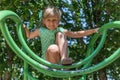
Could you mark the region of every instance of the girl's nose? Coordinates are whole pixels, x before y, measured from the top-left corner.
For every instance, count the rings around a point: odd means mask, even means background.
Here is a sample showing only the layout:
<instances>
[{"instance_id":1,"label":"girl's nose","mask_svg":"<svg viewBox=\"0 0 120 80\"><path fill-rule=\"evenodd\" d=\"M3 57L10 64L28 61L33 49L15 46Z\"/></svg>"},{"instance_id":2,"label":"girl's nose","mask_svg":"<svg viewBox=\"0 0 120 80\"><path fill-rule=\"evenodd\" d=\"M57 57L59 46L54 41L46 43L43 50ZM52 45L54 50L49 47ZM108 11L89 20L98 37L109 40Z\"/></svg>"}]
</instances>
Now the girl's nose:
<instances>
[{"instance_id":1,"label":"girl's nose","mask_svg":"<svg viewBox=\"0 0 120 80\"><path fill-rule=\"evenodd\" d=\"M50 25L54 25L54 22L52 21L51 20Z\"/></svg>"}]
</instances>

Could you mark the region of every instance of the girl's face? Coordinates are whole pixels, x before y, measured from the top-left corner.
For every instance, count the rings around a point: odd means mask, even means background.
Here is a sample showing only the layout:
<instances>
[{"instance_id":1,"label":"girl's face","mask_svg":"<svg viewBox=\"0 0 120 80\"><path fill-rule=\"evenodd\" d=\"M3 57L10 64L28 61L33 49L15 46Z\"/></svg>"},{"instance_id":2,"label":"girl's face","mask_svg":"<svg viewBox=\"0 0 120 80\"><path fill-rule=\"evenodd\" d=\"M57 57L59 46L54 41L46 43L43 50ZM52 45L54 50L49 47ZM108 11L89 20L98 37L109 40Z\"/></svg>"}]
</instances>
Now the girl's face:
<instances>
[{"instance_id":1,"label":"girl's face","mask_svg":"<svg viewBox=\"0 0 120 80\"><path fill-rule=\"evenodd\" d=\"M50 16L44 19L43 18L43 23L46 27L47 28L50 30L53 30L57 28L59 24L59 19L57 15L52 15L54 16Z\"/></svg>"}]
</instances>

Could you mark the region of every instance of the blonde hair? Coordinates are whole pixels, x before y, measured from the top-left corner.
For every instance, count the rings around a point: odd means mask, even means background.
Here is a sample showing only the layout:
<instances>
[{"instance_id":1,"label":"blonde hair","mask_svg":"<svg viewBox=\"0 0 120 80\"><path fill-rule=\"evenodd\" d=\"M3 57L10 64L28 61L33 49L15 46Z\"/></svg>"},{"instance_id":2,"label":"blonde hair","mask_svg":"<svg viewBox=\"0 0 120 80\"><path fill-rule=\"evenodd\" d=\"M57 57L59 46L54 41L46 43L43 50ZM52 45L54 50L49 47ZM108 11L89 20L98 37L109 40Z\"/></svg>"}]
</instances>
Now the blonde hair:
<instances>
[{"instance_id":1,"label":"blonde hair","mask_svg":"<svg viewBox=\"0 0 120 80\"><path fill-rule=\"evenodd\" d=\"M52 16L57 15L60 21L61 17L62 13L61 13L60 9L57 8L53 6L48 6L44 9L43 13L43 17L42 18L44 19L50 16Z\"/></svg>"}]
</instances>

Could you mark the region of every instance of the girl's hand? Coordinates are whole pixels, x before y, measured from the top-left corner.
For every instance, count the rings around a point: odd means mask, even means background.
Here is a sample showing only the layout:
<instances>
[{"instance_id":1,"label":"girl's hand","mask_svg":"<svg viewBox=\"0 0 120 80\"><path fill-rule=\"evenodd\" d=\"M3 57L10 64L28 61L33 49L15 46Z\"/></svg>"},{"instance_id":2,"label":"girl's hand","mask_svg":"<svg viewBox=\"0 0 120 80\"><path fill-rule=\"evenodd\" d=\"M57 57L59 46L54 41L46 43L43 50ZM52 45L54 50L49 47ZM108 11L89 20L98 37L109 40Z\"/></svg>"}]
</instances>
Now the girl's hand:
<instances>
[{"instance_id":1,"label":"girl's hand","mask_svg":"<svg viewBox=\"0 0 120 80\"><path fill-rule=\"evenodd\" d=\"M27 27L25 26L27 25L23 24L23 28Z\"/></svg>"},{"instance_id":2,"label":"girl's hand","mask_svg":"<svg viewBox=\"0 0 120 80\"><path fill-rule=\"evenodd\" d=\"M97 28L96 27L95 32L98 33L99 28Z\"/></svg>"}]
</instances>

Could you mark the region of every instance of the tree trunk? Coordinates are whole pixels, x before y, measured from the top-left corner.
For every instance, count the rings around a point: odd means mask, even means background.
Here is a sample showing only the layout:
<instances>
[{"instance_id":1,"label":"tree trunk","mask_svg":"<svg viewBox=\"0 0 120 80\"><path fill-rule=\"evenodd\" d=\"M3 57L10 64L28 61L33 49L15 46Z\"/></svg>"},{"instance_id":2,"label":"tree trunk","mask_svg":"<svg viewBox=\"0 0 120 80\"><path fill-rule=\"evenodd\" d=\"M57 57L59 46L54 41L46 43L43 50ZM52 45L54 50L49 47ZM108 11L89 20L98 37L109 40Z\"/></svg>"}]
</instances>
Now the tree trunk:
<instances>
[{"instance_id":1,"label":"tree trunk","mask_svg":"<svg viewBox=\"0 0 120 80\"><path fill-rule=\"evenodd\" d=\"M102 68L104 69L99 70L99 75L98 73L99 80L107 80L106 69L107 68Z\"/></svg>"},{"instance_id":2,"label":"tree trunk","mask_svg":"<svg viewBox=\"0 0 120 80\"><path fill-rule=\"evenodd\" d=\"M2 80L2 76L0 72L0 80Z\"/></svg>"},{"instance_id":3,"label":"tree trunk","mask_svg":"<svg viewBox=\"0 0 120 80\"><path fill-rule=\"evenodd\" d=\"M10 74L7 70L4 75L4 80L10 80Z\"/></svg>"},{"instance_id":4,"label":"tree trunk","mask_svg":"<svg viewBox=\"0 0 120 80\"><path fill-rule=\"evenodd\" d=\"M103 68L99 70L98 73L98 79L101 80L107 80L107 74L106 76L107 72L106 74L106 68ZM98 56L100 57L96 57L95 60L94 64L97 64L103 60L104 60L103 56L102 56L99 54Z\"/></svg>"}]
</instances>

